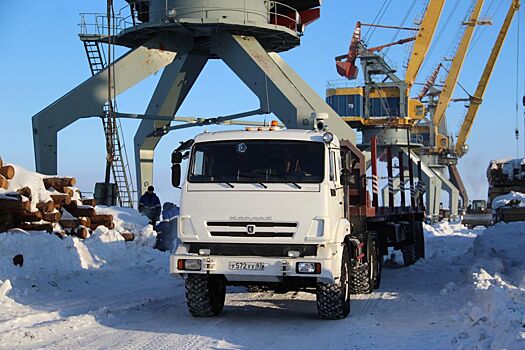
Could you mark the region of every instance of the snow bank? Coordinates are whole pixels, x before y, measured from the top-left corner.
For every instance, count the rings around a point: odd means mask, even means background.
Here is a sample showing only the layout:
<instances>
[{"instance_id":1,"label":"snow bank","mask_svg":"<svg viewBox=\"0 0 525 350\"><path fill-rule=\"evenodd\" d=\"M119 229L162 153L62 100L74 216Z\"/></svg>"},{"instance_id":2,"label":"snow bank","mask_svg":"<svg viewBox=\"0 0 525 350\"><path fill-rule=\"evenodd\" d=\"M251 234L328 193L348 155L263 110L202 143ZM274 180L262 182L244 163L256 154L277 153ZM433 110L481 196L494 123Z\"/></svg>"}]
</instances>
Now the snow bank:
<instances>
[{"instance_id":1,"label":"snow bank","mask_svg":"<svg viewBox=\"0 0 525 350\"><path fill-rule=\"evenodd\" d=\"M510 204L513 206L521 207L525 207L525 194L519 192L515 192L513 191L509 193L495 198L494 199L492 203L492 207L493 209L497 209L506 206Z\"/></svg>"},{"instance_id":2,"label":"snow bank","mask_svg":"<svg viewBox=\"0 0 525 350\"><path fill-rule=\"evenodd\" d=\"M475 239L472 252L474 256L474 263L471 271L475 290L472 299L462 311L464 317L463 328L458 337L458 345L464 349L525 349L525 223L514 222L508 224L500 223L486 230L484 234L480 235Z\"/></svg>"},{"instance_id":3,"label":"snow bank","mask_svg":"<svg viewBox=\"0 0 525 350\"><path fill-rule=\"evenodd\" d=\"M28 232L18 229L10 230L9 232L0 234L0 281L14 277L35 277L41 274L67 273L87 269L124 269L130 266L143 263L142 259L150 259L155 260L161 253L153 249L156 239L156 233L148 222L148 220L132 209L122 208L97 208L97 211L113 215L115 219L115 229L111 230L104 227L98 227L85 241L71 235L61 239L54 235L43 232ZM133 232L136 240L126 243L120 233L125 231ZM23 267L13 265L13 258L18 255L23 255Z\"/></svg>"}]
</instances>

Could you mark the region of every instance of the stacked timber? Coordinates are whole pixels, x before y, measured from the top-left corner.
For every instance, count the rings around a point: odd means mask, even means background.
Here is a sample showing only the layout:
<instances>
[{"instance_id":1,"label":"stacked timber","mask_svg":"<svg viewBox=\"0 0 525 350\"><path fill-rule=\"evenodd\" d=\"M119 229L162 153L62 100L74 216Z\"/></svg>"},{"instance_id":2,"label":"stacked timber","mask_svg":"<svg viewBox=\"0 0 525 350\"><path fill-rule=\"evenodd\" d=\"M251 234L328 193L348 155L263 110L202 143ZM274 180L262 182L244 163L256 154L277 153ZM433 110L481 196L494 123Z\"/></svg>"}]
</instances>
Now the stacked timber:
<instances>
[{"instance_id":1,"label":"stacked timber","mask_svg":"<svg viewBox=\"0 0 525 350\"><path fill-rule=\"evenodd\" d=\"M488 197L489 204L491 204L495 198L512 192L525 193L525 159L512 159L508 159L494 160L490 162L487 171L487 179L489 184Z\"/></svg>"},{"instance_id":2,"label":"stacked timber","mask_svg":"<svg viewBox=\"0 0 525 350\"><path fill-rule=\"evenodd\" d=\"M92 231L103 225L112 230L115 226L112 215L96 213L96 200L89 198L83 198L79 190L75 186L77 180L73 177L48 177L38 174L32 174L27 184L21 183L29 176L22 176L22 180L16 180L16 168L11 165L5 165L0 157L0 232L4 232L10 229L17 228L29 231L45 231L55 234L60 237L67 235L75 236L85 240ZM127 241L129 236L124 237Z\"/></svg>"}]
</instances>

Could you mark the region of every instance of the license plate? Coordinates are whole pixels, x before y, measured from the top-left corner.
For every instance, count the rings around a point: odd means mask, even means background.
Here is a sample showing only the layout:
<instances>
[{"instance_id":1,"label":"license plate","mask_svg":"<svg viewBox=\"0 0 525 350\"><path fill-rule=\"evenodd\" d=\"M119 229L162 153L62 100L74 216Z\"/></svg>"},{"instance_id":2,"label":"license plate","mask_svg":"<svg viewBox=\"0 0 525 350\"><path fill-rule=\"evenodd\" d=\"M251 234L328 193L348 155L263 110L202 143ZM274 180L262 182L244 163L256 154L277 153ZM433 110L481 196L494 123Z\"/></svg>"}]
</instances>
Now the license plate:
<instances>
[{"instance_id":1,"label":"license plate","mask_svg":"<svg viewBox=\"0 0 525 350\"><path fill-rule=\"evenodd\" d=\"M229 262L228 266L229 270L254 270L259 271L264 270L264 263L256 262Z\"/></svg>"}]
</instances>

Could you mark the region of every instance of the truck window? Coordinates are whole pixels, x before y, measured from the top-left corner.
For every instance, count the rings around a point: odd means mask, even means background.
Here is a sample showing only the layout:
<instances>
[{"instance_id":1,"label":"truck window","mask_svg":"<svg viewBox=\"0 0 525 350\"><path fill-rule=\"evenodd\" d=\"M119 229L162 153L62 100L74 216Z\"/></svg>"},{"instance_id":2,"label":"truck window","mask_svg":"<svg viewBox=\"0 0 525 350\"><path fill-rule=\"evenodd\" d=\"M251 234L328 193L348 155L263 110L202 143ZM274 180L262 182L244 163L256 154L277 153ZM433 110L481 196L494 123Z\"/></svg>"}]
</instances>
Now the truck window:
<instances>
[{"instance_id":1,"label":"truck window","mask_svg":"<svg viewBox=\"0 0 525 350\"><path fill-rule=\"evenodd\" d=\"M330 153L330 181L335 181L336 167L335 154L332 150Z\"/></svg>"},{"instance_id":2,"label":"truck window","mask_svg":"<svg viewBox=\"0 0 525 350\"><path fill-rule=\"evenodd\" d=\"M223 141L196 143L193 148L188 178L188 182L209 183L229 182L234 183L255 183L259 182L272 183L321 183L324 178L325 145L320 142L276 140L236 140L234 141Z\"/></svg>"}]
</instances>

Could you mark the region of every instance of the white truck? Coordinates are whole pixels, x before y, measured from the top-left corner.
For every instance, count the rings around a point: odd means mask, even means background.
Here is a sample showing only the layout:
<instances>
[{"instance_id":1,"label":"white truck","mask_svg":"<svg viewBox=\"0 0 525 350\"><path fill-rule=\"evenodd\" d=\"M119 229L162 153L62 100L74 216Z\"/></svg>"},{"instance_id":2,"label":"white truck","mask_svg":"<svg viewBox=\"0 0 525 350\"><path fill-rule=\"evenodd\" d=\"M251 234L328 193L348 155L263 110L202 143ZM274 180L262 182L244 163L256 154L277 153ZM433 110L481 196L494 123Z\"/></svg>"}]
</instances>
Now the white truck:
<instances>
[{"instance_id":1,"label":"white truck","mask_svg":"<svg viewBox=\"0 0 525 350\"><path fill-rule=\"evenodd\" d=\"M388 246L403 250L406 265L412 264L424 254L422 230L423 211L408 207L400 208L372 208L368 199L364 155L349 142L339 140L331 133L324 130L279 130L273 127L265 130L227 131L201 134L172 153L172 181L174 186L180 186L182 160L189 159L186 176L181 188L181 212L177 222L179 245L170 260L170 273L185 278L187 306L194 317L206 317L219 314L223 309L227 285L253 286L281 290L309 290L316 292L318 315L324 319L342 319L350 313L350 294L369 293L379 287L383 254L388 254Z\"/></svg>"}]
</instances>

